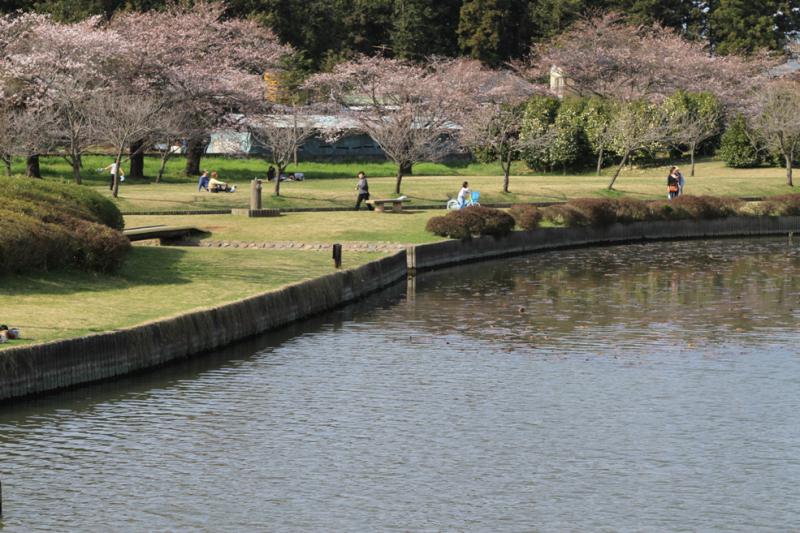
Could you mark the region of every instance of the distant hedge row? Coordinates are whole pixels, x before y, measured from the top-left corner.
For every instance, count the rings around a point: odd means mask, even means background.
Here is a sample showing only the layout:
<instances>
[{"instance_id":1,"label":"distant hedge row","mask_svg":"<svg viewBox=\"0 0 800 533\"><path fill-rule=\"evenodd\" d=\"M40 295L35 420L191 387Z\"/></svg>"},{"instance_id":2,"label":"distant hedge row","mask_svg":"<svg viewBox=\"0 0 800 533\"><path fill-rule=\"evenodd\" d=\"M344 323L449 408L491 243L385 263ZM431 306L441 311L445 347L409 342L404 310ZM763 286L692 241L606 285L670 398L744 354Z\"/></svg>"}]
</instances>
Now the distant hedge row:
<instances>
[{"instance_id":1,"label":"distant hedge row","mask_svg":"<svg viewBox=\"0 0 800 533\"><path fill-rule=\"evenodd\" d=\"M0 177L0 189L2 196L0 203L0 274L54 269L71 266L90 271L109 272L116 270L121 265L130 246L128 239L120 232L124 224L122 215L113 203L88 188L27 178Z\"/></svg>"},{"instance_id":2,"label":"distant hedge row","mask_svg":"<svg viewBox=\"0 0 800 533\"><path fill-rule=\"evenodd\" d=\"M761 202L749 204L735 198L704 196L682 196L672 200L644 201L628 198L615 199L599 198L574 199L566 203L539 208L532 205L513 206L508 212L484 207L471 207L451 212L444 216L431 218L425 228L436 235L459 239L482 235L502 236L511 232L516 225L525 230L537 229L543 220L557 226L575 227L582 226L606 226L616 223L628 223L642 221L691 219L696 220L723 218L733 216L800 216L800 194L773 197Z\"/></svg>"}]
</instances>

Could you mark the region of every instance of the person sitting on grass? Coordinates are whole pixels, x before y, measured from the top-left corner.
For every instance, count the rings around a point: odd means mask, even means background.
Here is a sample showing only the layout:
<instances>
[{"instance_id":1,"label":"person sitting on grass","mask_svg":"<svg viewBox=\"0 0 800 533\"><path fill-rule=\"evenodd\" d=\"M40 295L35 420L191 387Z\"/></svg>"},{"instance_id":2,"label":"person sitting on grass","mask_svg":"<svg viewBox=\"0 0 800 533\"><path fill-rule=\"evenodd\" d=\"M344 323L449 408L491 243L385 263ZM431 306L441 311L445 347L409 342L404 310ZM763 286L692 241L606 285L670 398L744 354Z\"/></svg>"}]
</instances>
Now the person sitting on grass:
<instances>
[{"instance_id":1,"label":"person sitting on grass","mask_svg":"<svg viewBox=\"0 0 800 533\"><path fill-rule=\"evenodd\" d=\"M16 328L10 328L6 325L0 325L0 344L4 343L10 340L18 339L20 336L19 330Z\"/></svg>"},{"instance_id":2,"label":"person sitting on grass","mask_svg":"<svg viewBox=\"0 0 800 533\"><path fill-rule=\"evenodd\" d=\"M208 183L208 191L213 193L222 192L235 192L237 186L230 186L225 182L218 180L218 175L216 171L211 173L211 177Z\"/></svg>"},{"instance_id":3,"label":"person sitting on grass","mask_svg":"<svg viewBox=\"0 0 800 533\"><path fill-rule=\"evenodd\" d=\"M199 178L198 183L198 191L204 190L209 191L209 172L205 169Z\"/></svg>"}]
</instances>

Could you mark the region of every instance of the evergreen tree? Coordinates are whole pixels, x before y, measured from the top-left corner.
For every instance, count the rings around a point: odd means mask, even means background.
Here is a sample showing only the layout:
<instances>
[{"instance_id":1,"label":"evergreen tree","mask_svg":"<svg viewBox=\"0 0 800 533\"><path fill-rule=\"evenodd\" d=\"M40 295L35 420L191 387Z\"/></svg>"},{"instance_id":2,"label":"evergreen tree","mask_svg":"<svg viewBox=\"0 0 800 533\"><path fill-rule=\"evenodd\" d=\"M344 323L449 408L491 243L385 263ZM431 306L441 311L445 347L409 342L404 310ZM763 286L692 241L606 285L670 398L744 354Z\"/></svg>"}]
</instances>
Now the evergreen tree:
<instances>
[{"instance_id":1,"label":"evergreen tree","mask_svg":"<svg viewBox=\"0 0 800 533\"><path fill-rule=\"evenodd\" d=\"M776 50L782 49L786 42L788 32L797 31L800 6L798 0L763 0L756 2L749 0L720 0L710 17L710 37L717 53L724 54L749 53L761 48Z\"/></svg>"},{"instance_id":2,"label":"evergreen tree","mask_svg":"<svg viewBox=\"0 0 800 533\"><path fill-rule=\"evenodd\" d=\"M557 35L565 30L586 11L587 5L595 2L584 0L535 0L530 3L530 18L532 29L532 39L538 41L548 39Z\"/></svg>"},{"instance_id":3,"label":"evergreen tree","mask_svg":"<svg viewBox=\"0 0 800 533\"><path fill-rule=\"evenodd\" d=\"M392 51L397 58L419 60L432 55L453 56L458 55L458 44L456 34L461 4L461 0L443 0L436 2L431 2L427 0L394 0L391 37Z\"/></svg>"},{"instance_id":4,"label":"evergreen tree","mask_svg":"<svg viewBox=\"0 0 800 533\"><path fill-rule=\"evenodd\" d=\"M530 41L530 33L528 2L521 0L465 0L461 8L458 29L458 42L463 53L490 65L496 66L512 58L520 58L528 52Z\"/></svg>"},{"instance_id":5,"label":"evergreen tree","mask_svg":"<svg viewBox=\"0 0 800 533\"><path fill-rule=\"evenodd\" d=\"M741 115L737 115L730 122L726 131L722 136L719 155L726 163L729 167L740 168L756 167L763 163L763 146L759 142L756 135L751 131L747 125L745 118Z\"/></svg>"},{"instance_id":6,"label":"evergreen tree","mask_svg":"<svg viewBox=\"0 0 800 533\"><path fill-rule=\"evenodd\" d=\"M707 3L689 0L617 0L609 3L609 8L614 9L626 14L629 23L649 25L656 23L675 29L680 33L689 37L697 37L703 34L706 24L706 15L703 8L707 7Z\"/></svg>"}]
</instances>

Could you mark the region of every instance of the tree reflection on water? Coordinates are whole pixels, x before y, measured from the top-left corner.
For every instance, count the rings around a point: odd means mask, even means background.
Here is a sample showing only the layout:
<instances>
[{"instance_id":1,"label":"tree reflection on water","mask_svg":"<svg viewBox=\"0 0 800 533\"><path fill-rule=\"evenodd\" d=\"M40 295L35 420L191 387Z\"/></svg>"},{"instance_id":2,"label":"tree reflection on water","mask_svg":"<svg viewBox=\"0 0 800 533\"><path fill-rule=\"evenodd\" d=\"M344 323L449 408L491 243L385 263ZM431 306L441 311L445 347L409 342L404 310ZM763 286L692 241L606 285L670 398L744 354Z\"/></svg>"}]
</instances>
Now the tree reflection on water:
<instances>
[{"instance_id":1,"label":"tree reflection on water","mask_svg":"<svg viewBox=\"0 0 800 533\"><path fill-rule=\"evenodd\" d=\"M494 342L540 346L579 342L633 348L652 341L672 342L682 346L711 342L725 342L733 332L746 339L748 332L798 325L800 314L800 247L782 238L669 242L558 251L465 266L421 275L417 281L413 313L420 323L440 334L463 333L469 337ZM442 320L443 313L454 313Z\"/></svg>"}]
</instances>

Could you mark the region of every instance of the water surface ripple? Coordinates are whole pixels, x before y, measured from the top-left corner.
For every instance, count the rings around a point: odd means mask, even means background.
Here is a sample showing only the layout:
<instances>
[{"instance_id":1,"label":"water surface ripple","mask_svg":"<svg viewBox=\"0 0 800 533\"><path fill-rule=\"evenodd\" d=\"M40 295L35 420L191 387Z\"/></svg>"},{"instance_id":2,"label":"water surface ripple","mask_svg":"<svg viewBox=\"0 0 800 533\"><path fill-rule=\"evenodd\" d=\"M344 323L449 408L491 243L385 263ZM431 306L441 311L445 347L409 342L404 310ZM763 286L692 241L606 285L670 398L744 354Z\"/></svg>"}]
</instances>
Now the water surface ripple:
<instances>
[{"instance_id":1,"label":"water surface ripple","mask_svg":"<svg viewBox=\"0 0 800 533\"><path fill-rule=\"evenodd\" d=\"M445 270L417 278L406 294L402 287L367 302L200 359L145 375L0 408L0 469L4 499L3 531L611 531L790 531L800 527L800 248L781 239L682 242L554 252Z\"/></svg>"}]
</instances>

